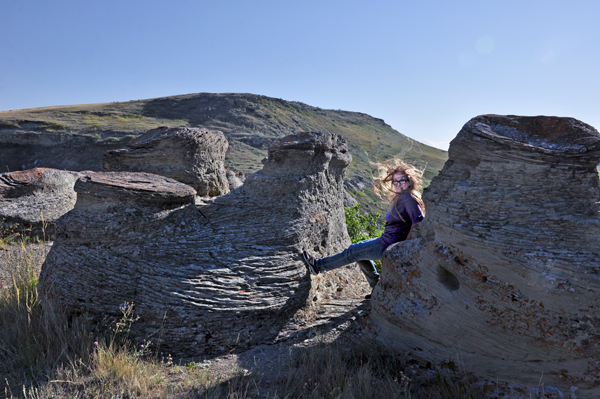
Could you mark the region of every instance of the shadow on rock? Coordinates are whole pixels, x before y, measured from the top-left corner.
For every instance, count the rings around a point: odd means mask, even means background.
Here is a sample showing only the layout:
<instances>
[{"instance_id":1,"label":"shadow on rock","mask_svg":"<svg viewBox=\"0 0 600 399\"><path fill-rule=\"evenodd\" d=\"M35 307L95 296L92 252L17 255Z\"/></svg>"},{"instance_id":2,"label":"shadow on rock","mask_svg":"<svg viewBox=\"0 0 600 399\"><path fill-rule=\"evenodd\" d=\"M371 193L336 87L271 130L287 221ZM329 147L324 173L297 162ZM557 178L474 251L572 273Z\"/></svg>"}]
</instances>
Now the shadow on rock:
<instances>
[{"instance_id":1,"label":"shadow on rock","mask_svg":"<svg viewBox=\"0 0 600 399\"><path fill-rule=\"evenodd\" d=\"M349 244L343 212L343 176L351 159L343 137L326 133L298 133L272 144L262 170L248 177L242 187L199 206L194 205L194 189L168 178L150 174L121 172L88 173L76 182L77 202L73 210L62 217L57 224L57 237L42 269L39 286L41 294L64 303L71 313L87 313L98 321L108 316L118 319L121 315L119 308L132 303L139 319L132 327L132 333L141 340L150 340L163 351L182 357L237 351L275 340L288 323L311 323L323 303L364 296L369 288L357 268L351 267L323 276L309 277L300 257L302 247L324 254L334 253Z\"/></svg>"}]
</instances>

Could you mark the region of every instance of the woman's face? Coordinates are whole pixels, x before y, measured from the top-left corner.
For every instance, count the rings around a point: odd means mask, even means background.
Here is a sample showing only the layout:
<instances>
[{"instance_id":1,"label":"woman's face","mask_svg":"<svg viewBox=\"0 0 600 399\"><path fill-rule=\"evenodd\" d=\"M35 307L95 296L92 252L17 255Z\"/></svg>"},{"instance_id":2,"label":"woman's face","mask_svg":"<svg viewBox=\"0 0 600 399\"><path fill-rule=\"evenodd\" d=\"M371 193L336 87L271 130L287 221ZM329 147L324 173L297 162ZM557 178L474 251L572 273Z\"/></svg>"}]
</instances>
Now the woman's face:
<instances>
[{"instance_id":1,"label":"woman's face","mask_svg":"<svg viewBox=\"0 0 600 399\"><path fill-rule=\"evenodd\" d=\"M393 175L392 184L392 188L394 192L398 193L406 191L410 188L410 181L407 175L401 172L398 172Z\"/></svg>"}]
</instances>

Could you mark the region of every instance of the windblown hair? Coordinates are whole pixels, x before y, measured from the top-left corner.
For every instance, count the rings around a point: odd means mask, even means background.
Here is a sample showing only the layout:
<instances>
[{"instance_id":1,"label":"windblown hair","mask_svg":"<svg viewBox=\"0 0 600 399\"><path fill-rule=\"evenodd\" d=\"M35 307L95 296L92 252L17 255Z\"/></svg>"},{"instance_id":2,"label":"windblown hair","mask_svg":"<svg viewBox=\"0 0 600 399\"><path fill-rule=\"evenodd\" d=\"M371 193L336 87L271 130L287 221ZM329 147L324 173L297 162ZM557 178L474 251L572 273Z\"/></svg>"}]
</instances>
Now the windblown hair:
<instances>
[{"instance_id":1,"label":"windblown hair","mask_svg":"<svg viewBox=\"0 0 600 399\"><path fill-rule=\"evenodd\" d=\"M380 163L376 164L380 174L374 179L373 186L375 192L380 198L391 200L391 209L394 209L399 199L406 191L400 193L396 193L392 185L393 175L399 172L405 174L409 180L409 191L419 204L425 215L425 205L421 198L422 186L422 176L424 171L417 168L399 159L395 158L385 163Z\"/></svg>"}]
</instances>

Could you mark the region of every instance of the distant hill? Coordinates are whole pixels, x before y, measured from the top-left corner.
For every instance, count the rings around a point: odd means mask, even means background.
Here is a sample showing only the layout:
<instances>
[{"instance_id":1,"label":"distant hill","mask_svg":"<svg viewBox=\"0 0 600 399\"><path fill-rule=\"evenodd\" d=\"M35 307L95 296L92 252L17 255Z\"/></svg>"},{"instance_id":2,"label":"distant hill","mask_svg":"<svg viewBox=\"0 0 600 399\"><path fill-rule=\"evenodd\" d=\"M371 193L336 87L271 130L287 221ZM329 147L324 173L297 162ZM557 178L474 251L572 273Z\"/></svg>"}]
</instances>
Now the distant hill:
<instances>
[{"instance_id":1,"label":"distant hill","mask_svg":"<svg viewBox=\"0 0 600 399\"><path fill-rule=\"evenodd\" d=\"M120 147L147 130L163 125L199 127L221 130L230 142L225 165L231 170L251 173L263 167L260 162L266 155L271 142L296 131L326 131L338 133L347 138L353 161L349 168L346 186L349 192L371 212L382 211L386 209L375 197L370 185L371 178L375 170L370 162L379 162L400 155L406 160L426 168L425 177L426 183L439 172L447 158L447 152L422 144L399 133L381 120L362 113L337 110L326 110L301 103L252 94L230 93L218 94L200 93L124 102L47 107L0 112L0 163L3 169L13 170L43 166L74 170L99 170L101 154L108 149ZM54 148L51 143L77 143ZM41 141L45 142L45 150L36 145Z\"/></svg>"}]
</instances>

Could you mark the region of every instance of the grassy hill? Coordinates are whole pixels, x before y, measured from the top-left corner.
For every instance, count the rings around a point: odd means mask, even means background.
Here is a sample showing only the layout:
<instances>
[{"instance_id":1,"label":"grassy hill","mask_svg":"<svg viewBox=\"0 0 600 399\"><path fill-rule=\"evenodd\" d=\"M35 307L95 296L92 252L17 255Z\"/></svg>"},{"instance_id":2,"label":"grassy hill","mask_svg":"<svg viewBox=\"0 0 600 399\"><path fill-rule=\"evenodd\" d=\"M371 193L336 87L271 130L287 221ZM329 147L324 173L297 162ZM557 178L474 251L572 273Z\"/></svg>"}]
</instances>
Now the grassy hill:
<instances>
[{"instance_id":1,"label":"grassy hill","mask_svg":"<svg viewBox=\"0 0 600 399\"><path fill-rule=\"evenodd\" d=\"M394 130L382 120L362 113L337 110L326 110L300 103L253 94L227 93L222 94L200 93L124 102L47 107L0 112L0 143L4 135L18 136L22 132L36 132L43 136L46 132L54 140L66 141L70 137L80 136L86 139L86 146L105 144L124 145L132 139L150 129L163 125L174 126L204 127L223 131L230 143L225 165L231 170L251 173L261 168L261 159L265 157L271 142L296 131L326 131L338 133L347 138L353 161L349 168L346 185L350 193L363 204L363 208L374 212L386 209L375 197L370 187L370 181L375 170L372 163L387 160L397 155L426 169L425 176L426 183L438 173L447 158L446 152L415 141ZM9 156L0 149L1 165L16 164L16 160L7 158L23 155L13 151ZM50 166L44 159L43 154L37 154L35 166ZM28 160L17 165L27 168L34 166ZM81 169L98 169L94 166L81 165Z\"/></svg>"}]
</instances>

